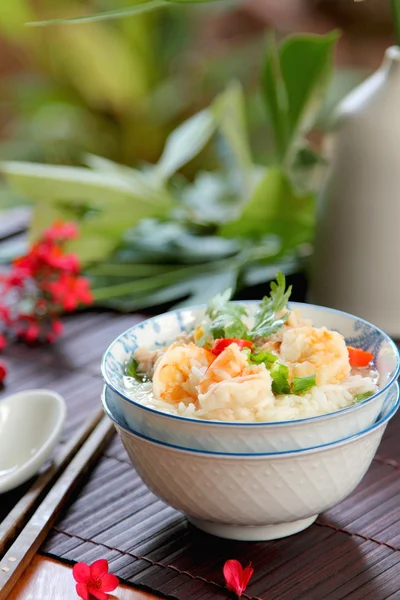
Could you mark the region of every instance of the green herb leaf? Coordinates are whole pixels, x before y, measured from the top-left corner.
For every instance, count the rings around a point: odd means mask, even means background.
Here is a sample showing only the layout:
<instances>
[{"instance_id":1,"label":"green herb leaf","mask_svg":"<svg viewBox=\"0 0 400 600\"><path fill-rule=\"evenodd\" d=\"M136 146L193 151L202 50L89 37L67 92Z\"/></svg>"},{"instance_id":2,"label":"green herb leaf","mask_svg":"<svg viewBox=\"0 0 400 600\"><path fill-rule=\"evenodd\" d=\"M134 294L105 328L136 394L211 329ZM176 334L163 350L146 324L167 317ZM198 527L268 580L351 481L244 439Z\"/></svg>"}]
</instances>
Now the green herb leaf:
<instances>
[{"instance_id":1,"label":"green herb leaf","mask_svg":"<svg viewBox=\"0 0 400 600\"><path fill-rule=\"evenodd\" d=\"M139 373L138 372L138 363L133 357L128 363L126 367L126 375L135 379L140 382L144 382L148 380L147 375Z\"/></svg>"},{"instance_id":2,"label":"green herb leaf","mask_svg":"<svg viewBox=\"0 0 400 600\"><path fill-rule=\"evenodd\" d=\"M268 368L269 368L271 364L275 363L278 357L266 351L258 351L260 352L251 353L250 357L250 361L255 364L258 364L265 363Z\"/></svg>"},{"instance_id":3,"label":"green herb leaf","mask_svg":"<svg viewBox=\"0 0 400 600\"><path fill-rule=\"evenodd\" d=\"M268 337L280 329L284 325L288 318L289 312L278 318L277 314L283 310L286 306L292 291L292 285L286 291L286 277L280 272L277 273L276 282L272 282L270 296L265 296L261 302L259 307L255 315L255 321L254 326L249 335L253 338L257 336Z\"/></svg>"},{"instance_id":4,"label":"green herb leaf","mask_svg":"<svg viewBox=\"0 0 400 600\"><path fill-rule=\"evenodd\" d=\"M232 295L232 289L226 289L223 293L219 294L212 299L205 314L211 318L210 332L215 339L222 338L227 338L248 339L248 331L241 318L247 315L247 310L243 305L230 302Z\"/></svg>"},{"instance_id":5,"label":"green herb leaf","mask_svg":"<svg viewBox=\"0 0 400 600\"><path fill-rule=\"evenodd\" d=\"M357 403L358 402L362 401L374 395L374 392L370 391L368 392L366 392L354 395L354 399Z\"/></svg>"},{"instance_id":6,"label":"green herb leaf","mask_svg":"<svg viewBox=\"0 0 400 600\"><path fill-rule=\"evenodd\" d=\"M310 376L302 377L294 377L292 383L292 390L294 394L300 394L304 393L316 385L316 378L314 374Z\"/></svg>"},{"instance_id":7,"label":"green herb leaf","mask_svg":"<svg viewBox=\"0 0 400 600\"><path fill-rule=\"evenodd\" d=\"M279 395L284 394L290 394L291 390L289 382L289 371L288 367L279 362L275 362L271 367L270 372L272 379L272 390L275 394Z\"/></svg>"}]
</instances>

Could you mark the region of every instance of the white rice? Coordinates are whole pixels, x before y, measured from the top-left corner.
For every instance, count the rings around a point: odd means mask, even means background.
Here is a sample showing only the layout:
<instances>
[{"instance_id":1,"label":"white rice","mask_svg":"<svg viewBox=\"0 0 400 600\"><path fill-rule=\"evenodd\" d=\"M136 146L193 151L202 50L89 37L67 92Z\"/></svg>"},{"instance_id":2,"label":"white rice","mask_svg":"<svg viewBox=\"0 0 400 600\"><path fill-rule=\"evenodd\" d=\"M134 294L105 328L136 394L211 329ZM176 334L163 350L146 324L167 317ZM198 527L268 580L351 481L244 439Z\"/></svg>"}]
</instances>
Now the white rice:
<instances>
[{"instance_id":1,"label":"white rice","mask_svg":"<svg viewBox=\"0 0 400 600\"><path fill-rule=\"evenodd\" d=\"M211 420L249 422L271 422L293 420L312 417L337 411L352 405L356 402L353 396L367 392L375 393L378 389L376 384L378 373L369 371L369 376L363 376L359 374L352 374L344 381L339 384L328 384L313 387L309 392L301 396L292 394L275 397L271 394L257 399L240 397L240 404L226 406L222 399L219 406L215 406L215 398L212 394L213 402L209 404L203 395L202 407L198 408L191 402L186 403L182 402L175 406L156 399L152 392L152 382L140 383L129 377L125 377L125 385L128 396L146 406L167 413L187 417ZM193 378L201 379L202 371L193 367Z\"/></svg>"}]
</instances>

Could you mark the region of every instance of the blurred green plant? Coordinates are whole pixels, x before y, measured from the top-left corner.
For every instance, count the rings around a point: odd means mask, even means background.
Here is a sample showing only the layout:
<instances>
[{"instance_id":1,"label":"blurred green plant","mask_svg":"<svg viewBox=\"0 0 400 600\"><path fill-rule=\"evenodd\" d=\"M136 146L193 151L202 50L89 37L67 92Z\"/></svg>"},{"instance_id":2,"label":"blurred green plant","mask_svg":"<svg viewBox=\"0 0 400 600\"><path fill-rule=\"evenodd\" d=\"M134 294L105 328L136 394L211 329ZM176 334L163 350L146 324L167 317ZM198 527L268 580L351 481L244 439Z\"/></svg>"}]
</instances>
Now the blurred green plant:
<instances>
[{"instance_id":1,"label":"blurred green plant","mask_svg":"<svg viewBox=\"0 0 400 600\"><path fill-rule=\"evenodd\" d=\"M139 161L155 161L159 155L166 137L178 123L207 103L223 84L207 72L206 59L201 61L190 50L196 26L196 18L192 11L183 8L139 14L134 18L108 22L89 22L77 27L61 24L45 28L26 27L26 22L73 13L85 19L91 5L73 0L58 0L56 4L43 0L15 0L0 3L0 37L4 40L7 70L0 83L2 116L1 127L0 158L62 164L82 164L81 157L85 152L101 154L118 162L132 165ZM129 10L133 0L113 0L116 12ZM215 59L212 72L216 72L218 60Z\"/></svg>"},{"instance_id":2,"label":"blurred green plant","mask_svg":"<svg viewBox=\"0 0 400 600\"><path fill-rule=\"evenodd\" d=\"M307 253L313 234L316 172L321 168L321 157L305 138L317 117L332 68L332 55L338 35L334 32L324 36L298 35L285 40L278 48L273 37L268 40L262 80L264 107L274 128L275 156L270 165L255 164L251 154L245 117L245 102L240 84L233 84L210 105L178 126L168 137L159 161L134 169L91 154L86 157L87 168L12 162L3 163L2 172L13 189L35 203L31 234L34 239L57 218L79 220L81 237L70 249L78 253L92 281L96 301L102 304L127 311L184 299L188 303L201 303L225 288L257 284L271 279L278 268L287 273L297 269ZM193 181L187 179L179 170L211 145L218 159L219 169L198 171Z\"/></svg>"},{"instance_id":3,"label":"blurred green plant","mask_svg":"<svg viewBox=\"0 0 400 600\"><path fill-rule=\"evenodd\" d=\"M169 6L172 4L197 4L213 2L218 0L142 0L134 5L121 8L94 13L89 15L66 18L62 18L43 20L30 22L29 25L34 26L51 26L64 23L77 23L98 21L102 20L121 19L119 18L134 16L155 10L160 8Z\"/></svg>"}]
</instances>

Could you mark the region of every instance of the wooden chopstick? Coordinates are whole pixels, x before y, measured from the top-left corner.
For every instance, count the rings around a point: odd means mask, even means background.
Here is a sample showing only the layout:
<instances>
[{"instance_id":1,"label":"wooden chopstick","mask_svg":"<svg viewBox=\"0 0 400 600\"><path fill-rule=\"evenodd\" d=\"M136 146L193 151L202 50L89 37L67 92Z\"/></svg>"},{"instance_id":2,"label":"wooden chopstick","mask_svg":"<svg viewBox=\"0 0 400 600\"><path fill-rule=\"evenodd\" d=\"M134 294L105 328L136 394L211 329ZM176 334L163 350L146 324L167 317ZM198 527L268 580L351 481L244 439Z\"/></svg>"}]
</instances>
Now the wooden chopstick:
<instances>
[{"instance_id":1,"label":"wooden chopstick","mask_svg":"<svg viewBox=\"0 0 400 600\"><path fill-rule=\"evenodd\" d=\"M7 548L15 539L23 527L37 505L56 478L64 469L94 429L104 415L103 411L101 408L96 414L89 418L78 431L71 441L62 446L55 456L53 461L49 466L36 480L3 521L0 525L0 557L3 555Z\"/></svg>"},{"instance_id":2,"label":"wooden chopstick","mask_svg":"<svg viewBox=\"0 0 400 600\"><path fill-rule=\"evenodd\" d=\"M101 454L105 446L111 438L114 432L114 426L106 416L101 421L67 467L35 512L0 562L0 600L5 600L23 572L27 567L76 487L82 479L87 471L92 467Z\"/></svg>"}]
</instances>

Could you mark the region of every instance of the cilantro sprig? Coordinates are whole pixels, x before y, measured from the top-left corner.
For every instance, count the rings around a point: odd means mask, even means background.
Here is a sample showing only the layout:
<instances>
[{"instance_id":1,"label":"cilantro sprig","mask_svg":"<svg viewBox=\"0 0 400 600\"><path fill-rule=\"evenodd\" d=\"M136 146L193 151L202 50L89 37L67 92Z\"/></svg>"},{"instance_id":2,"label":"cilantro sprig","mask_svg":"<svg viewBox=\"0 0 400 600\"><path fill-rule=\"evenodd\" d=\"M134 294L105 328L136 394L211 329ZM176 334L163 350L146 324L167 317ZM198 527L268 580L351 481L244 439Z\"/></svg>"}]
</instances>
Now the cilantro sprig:
<instances>
[{"instance_id":1,"label":"cilantro sprig","mask_svg":"<svg viewBox=\"0 0 400 600\"><path fill-rule=\"evenodd\" d=\"M249 334L252 339L256 337L268 337L278 331L286 322L289 316L289 311L280 317L276 316L286 307L292 291L292 285L286 290L286 279L283 273L277 272L276 282L272 282L270 288L271 288L270 295L263 298L255 315L254 325Z\"/></svg>"},{"instance_id":2,"label":"cilantro sprig","mask_svg":"<svg viewBox=\"0 0 400 600\"><path fill-rule=\"evenodd\" d=\"M292 285L286 290L286 279L282 273L278 272L276 282L272 282L270 295L263 298L255 315L253 328L249 331L243 321L243 317L249 316L246 307L238 303L231 302L233 289L228 289L214 297L210 302L206 312L211 321L209 332L215 340L220 338L253 339L257 337L268 337L280 329L287 321L290 312L277 316L286 306L292 291Z\"/></svg>"},{"instance_id":3,"label":"cilantro sprig","mask_svg":"<svg viewBox=\"0 0 400 600\"><path fill-rule=\"evenodd\" d=\"M140 373L138 371L138 363L134 358L130 358L132 359L127 363L125 370L126 375L135 379L140 382L144 382L148 381L148 378L146 374Z\"/></svg>"},{"instance_id":4,"label":"cilantro sprig","mask_svg":"<svg viewBox=\"0 0 400 600\"><path fill-rule=\"evenodd\" d=\"M211 319L210 332L215 339L224 338L249 339L247 328L241 318L248 315L247 309L243 305L230 302L233 290L228 289L212 299L207 309L206 314Z\"/></svg>"}]
</instances>

